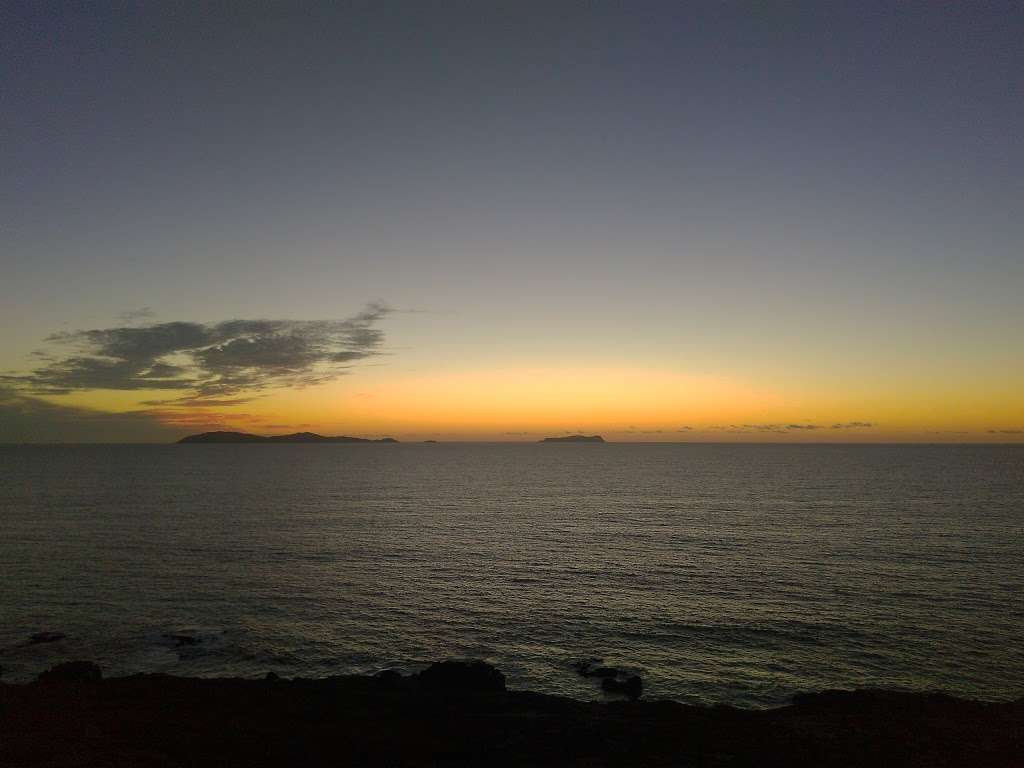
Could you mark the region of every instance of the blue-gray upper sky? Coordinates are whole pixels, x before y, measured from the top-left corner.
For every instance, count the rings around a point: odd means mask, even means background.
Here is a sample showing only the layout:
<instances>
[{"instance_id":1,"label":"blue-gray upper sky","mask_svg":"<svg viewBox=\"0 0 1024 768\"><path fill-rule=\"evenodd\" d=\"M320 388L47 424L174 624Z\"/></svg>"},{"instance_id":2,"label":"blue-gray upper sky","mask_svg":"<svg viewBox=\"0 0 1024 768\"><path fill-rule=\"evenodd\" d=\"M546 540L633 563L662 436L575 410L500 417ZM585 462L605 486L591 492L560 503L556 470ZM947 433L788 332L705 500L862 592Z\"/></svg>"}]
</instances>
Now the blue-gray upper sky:
<instances>
[{"instance_id":1,"label":"blue-gray upper sky","mask_svg":"<svg viewBox=\"0 0 1024 768\"><path fill-rule=\"evenodd\" d=\"M568 3L374 2L359 3L5 3L0 15L3 66L0 321L5 328L0 364L12 370L51 333L112 325L117 314L146 305L161 319L210 323L239 318L326 319L350 317L369 300L426 312L393 314L389 364L395 371L474 366L624 364L761 380L780 386L807 379L814 360L827 371L812 387L890 378L906 390L957 367L964 393L998 377L1020 377L1024 224L1021 145L1024 14L1019 3L849 2Z\"/></svg>"}]
</instances>

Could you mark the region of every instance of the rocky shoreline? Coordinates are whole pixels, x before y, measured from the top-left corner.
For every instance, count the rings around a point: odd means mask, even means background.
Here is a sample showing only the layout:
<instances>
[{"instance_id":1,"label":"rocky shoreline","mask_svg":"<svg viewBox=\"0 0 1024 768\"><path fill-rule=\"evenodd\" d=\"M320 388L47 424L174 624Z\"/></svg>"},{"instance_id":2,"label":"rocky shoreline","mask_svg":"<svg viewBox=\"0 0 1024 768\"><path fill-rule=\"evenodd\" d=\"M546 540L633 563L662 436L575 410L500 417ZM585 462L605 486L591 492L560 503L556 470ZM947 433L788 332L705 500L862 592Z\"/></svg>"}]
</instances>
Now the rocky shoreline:
<instances>
[{"instance_id":1,"label":"rocky shoreline","mask_svg":"<svg viewBox=\"0 0 1024 768\"><path fill-rule=\"evenodd\" d=\"M286 680L270 674L263 680L182 678L155 674L105 679L95 664L77 662L52 669L30 684L0 684L0 766L308 766L333 765L444 766L528 765L759 766L1024 766L1024 701L988 704L935 694L867 690L800 695L787 707L758 711L643 700L588 702L508 689L499 670L481 662L442 662L410 677L387 671L378 675ZM588 667L587 672L613 679L610 672Z\"/></svg>"}]
</instances>

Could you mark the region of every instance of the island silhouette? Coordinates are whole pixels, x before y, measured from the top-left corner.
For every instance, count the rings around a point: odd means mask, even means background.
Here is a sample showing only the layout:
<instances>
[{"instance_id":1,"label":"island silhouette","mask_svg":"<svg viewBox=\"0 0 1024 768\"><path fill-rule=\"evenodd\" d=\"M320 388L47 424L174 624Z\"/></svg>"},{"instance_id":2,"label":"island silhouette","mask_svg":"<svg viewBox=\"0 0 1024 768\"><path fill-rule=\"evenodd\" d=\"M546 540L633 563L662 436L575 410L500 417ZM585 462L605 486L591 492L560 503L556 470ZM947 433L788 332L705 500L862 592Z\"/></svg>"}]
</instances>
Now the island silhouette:
<instances>
[{"instance_id":1,"label":"island silhouette","mask_svg":"<svg viewBox=\"0 0 1024 768\"><path fill-rule=\"evenodd\" d=\"M375 439L346 436L325 436L310 432L303 432L281 435L273 435L267 436L241 432L229 431L213 431L183 437L178 443L398 443L396 439L389 437Z\"/></svg>"},{"instance_id":2,"label":"island silhouette","mask_svg":"<svg viewBox=\"0 0 1024 768\"><path fill-rule=\"evenodd\" d=\"M557 437L548 437L538 441L543 443L566 442L601 443L605 442L602 436L595 435L588 436L580 434Z\"/></svg>"}]
</instances>

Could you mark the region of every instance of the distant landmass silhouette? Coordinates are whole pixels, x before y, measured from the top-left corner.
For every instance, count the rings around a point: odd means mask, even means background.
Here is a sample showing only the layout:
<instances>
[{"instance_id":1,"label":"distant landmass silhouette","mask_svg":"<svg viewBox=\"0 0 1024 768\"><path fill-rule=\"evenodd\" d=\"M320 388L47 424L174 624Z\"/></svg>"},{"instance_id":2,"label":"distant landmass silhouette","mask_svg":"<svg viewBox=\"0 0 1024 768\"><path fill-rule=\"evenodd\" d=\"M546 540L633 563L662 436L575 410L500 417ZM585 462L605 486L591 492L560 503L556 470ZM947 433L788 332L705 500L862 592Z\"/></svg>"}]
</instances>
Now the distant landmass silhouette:
<instances>
[{"instance_id":1,"label":"distant landmass silhouette","mask_svg":"<svg viewBox=\"0 0 1024 768\"><path fill-rule=\"evenodd\" d=\"M573 435L558 437L550 437L544 438L539 442L574 442L597 443L604 443L605 441L601 436L597 435L588 436L577 434L578 435Z\"/></svg>"},{"instance_id":2,"label":"distant landmass silhouette","mask_svg":"<svg viewBox=\"0 0 1024 768\"><path fill-rule=\"evenodd\" d=\"M214 431L186 436L177 442L182 443L372 443L398 443L396 439L388 437L378 439L374 439L346 436L325 436L309 432L304 432L282 435L265 436L241 432L223 431Z\"/></svg>"}]
</instances>

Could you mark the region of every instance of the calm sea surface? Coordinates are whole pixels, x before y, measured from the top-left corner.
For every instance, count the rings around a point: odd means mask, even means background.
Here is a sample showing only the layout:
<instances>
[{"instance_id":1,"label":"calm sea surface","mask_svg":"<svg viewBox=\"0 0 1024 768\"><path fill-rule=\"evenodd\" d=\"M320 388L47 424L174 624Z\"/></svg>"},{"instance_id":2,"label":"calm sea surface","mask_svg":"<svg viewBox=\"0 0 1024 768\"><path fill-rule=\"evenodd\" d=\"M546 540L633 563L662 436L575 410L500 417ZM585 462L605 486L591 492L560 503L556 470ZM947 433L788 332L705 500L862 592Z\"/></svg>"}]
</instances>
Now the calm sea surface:
<instances>
[{"instance_id":1,"label":"calm sea surface","mask_svg":"<svg viewBox=\"0 0 1024 768\"><path fill-rule=\"evenodd\" d=\"M796 691L873 686L944 690L987 700L1024 696L1024 447L880 446L373 444L4 447L0 449L0 655L5 680L25 680L61 659L94 658L110 676L151 670L186 675L328 675L393 667L409 671L428 661L451 657L481 657L503 669L513 686L594 699L597 686L571 671L573 660L592 656L644 674L646 696L758 706L780 703ZM27 636L40 630L65 633L60 642L25 646ZM170 635L187 634L199 642L180 646Z\"/></svg>"}]
</instances>

